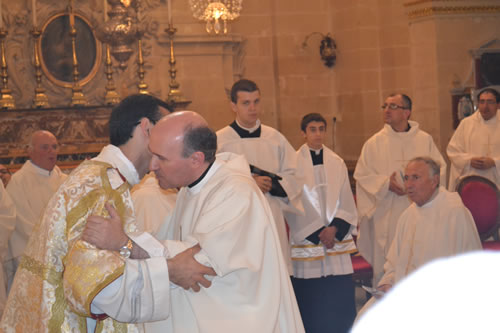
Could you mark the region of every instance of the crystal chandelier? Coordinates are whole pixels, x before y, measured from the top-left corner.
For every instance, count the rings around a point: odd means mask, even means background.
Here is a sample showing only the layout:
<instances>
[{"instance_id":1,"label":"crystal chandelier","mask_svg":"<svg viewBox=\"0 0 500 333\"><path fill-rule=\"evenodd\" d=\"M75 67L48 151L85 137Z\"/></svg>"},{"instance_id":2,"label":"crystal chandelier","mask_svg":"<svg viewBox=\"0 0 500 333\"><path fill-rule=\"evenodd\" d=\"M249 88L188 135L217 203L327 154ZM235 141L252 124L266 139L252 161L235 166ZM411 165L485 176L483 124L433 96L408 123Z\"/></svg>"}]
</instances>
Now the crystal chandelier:
<instances>
[{"instance_id":1,"label":"crystal chandelier","mask_svg":"<svg viewBox=\"0 0 500 333\"><path fill-rule=\"evenodd\" d=\"M236 19L240 14L243 0L189 0L190 5L194 18L201 20L206 21L206 31L210 33L214 32L218 34L222 31L225 35L227 32L227 22Z\"/></svg>"}]
</instances>

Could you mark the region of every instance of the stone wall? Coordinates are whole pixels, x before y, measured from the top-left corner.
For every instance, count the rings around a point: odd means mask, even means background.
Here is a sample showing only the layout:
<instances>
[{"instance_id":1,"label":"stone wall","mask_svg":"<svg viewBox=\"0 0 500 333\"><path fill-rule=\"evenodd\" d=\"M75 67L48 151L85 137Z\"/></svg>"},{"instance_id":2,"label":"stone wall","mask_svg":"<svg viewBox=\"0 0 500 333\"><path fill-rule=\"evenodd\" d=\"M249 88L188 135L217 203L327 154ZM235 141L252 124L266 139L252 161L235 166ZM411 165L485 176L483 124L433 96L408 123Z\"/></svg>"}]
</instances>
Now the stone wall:
<instances>
[{"instance_id":1,"label":"stone wall","mask_svg":"<svg viewBox=\"0 0 500 333\"><path fill-rule=\"evenodd\" d=\"M223 36L207 35L203 22L196 21L191 14L188 1L173 0L173 22L178 31L175 40L177 77L182 93L193 102L188 108L201 112L216 130L228 124L234 117L226 94L235 79L245 77L255 80L261 88L264 113L262 121L282 131L296 149L304 142L299 127L300 118L308 112L322 112L328 121L327 145L334 148L345 160L355 161L359 155L363 142L383 126L380 106L390 92L408 93L414 100L412 119L418 121L423 129L431 133L443 152L453 131L450 90L459 86L465 87L473 84L467 78L471 68L472 57L468 51L500 36L500 6L496 0L418 0L414 1L404 0L244 0L241 17L230 25L230 34ZM29 33L30 27L29 1L25 0L7 8L4 1L3 15L10 25L8 62L16 96L27 108L33 88ZM153 94L166 99L169 89L169 45L165 29L167 25L167 6L165 0L151 0L142 2L148 16L148 32L145 37L146 82ZM302 41L313 32L331 33L338 45L337 62L333 68L325 67L319 56L320 35L311 35L305 48ZM115 68L114 75L121 96L137 91L136 58L134 53L125 72ZM97 25L102 17L102 2L96 0L76 1L76 9L87 14ZM91 95L95 104L102 103L105 83L104 68L102 64L96 81L84 87L84 92ZM52 13L63 10L65 5L56 0L38 1L41 23ZM54 92L52 101L67 103L70 90L55 89L44 80L45 87ZM17 49L10 45L17 40Z\"/></svg>"}]
</instances>

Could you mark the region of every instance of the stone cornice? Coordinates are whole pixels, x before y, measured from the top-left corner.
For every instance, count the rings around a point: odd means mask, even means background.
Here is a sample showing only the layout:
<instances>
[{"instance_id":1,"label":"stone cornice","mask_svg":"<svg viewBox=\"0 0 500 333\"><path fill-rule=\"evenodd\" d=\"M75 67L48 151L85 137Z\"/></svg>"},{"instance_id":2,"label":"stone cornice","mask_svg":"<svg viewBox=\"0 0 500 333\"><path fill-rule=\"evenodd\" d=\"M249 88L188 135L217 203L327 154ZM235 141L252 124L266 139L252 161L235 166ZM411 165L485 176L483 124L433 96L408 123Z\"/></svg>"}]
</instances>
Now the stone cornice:
<instances>
[{"instance_id":1,"label":"stone cornice","mask_svg":"<svg viewBox=\"0 0 500 333\"><path fill-rule=\"evenodd\" d=\"M493 14L500 15L500 5L498 5L498 1L486 0L467 1L461 0L414 0L403 4L407 11L408 16L410 20L432 17L444 16L479 15L489 15Z\"/></svg>"}]
</instances>

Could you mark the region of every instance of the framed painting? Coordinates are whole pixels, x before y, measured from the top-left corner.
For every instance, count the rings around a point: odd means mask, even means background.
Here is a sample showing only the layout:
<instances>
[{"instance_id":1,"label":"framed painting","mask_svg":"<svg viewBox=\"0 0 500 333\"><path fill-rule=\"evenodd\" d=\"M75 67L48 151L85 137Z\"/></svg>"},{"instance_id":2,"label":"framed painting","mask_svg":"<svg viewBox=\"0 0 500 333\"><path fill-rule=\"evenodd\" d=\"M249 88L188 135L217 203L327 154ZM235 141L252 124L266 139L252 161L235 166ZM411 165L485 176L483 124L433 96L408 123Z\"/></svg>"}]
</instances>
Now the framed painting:
<instances>
[{"instance_id":1,"label":"framed painting","mask_svg":"<svg viewBox=\"0 0 500 333\"><path fill-rule=\"evenodd\" d=\"M50 81L59 86L66 87L71 87L73 84L73 56L72 39L70 33L70 25L69 14L66 12L61 12L49 18L42 28L41 38L39 39L41 66L44 73ZM82 15L78 13L74 13L75 17L75 27L77 32L75 40L76 58L78 64L79 80L79 84L82 86L89 82L96 74L101 62L101 46L89 21Z\"/></svg>"}]
</instances>

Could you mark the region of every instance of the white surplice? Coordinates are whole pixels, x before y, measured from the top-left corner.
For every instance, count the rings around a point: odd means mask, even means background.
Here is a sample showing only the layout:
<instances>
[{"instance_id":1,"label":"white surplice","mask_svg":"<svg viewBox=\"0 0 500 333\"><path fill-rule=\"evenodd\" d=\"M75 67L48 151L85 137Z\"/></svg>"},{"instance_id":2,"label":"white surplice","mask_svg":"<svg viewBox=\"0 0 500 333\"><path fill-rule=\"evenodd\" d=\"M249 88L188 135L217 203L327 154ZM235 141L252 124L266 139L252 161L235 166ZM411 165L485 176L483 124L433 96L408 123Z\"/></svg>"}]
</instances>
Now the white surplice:
<instances>
[{"instance_id":1,"label":"white surplice","mask_svg":"<svg viewBox=\"0 0 500 333\"><path fill-rule=\"evenodd\" d=\"M15 227L16 209L10 197L4 188L3 183L0 181L0 319L6 302L7 278L4 272L3 264L8 254L8 241Z\"/></svg>"},{"instance_id":2,"label":"white surplice","mask_svg":"<svg viewBox=\"0 0 500 333\"><path fill-rule=\"evenodd\" d=\"M135 210L137 227L139 231L147 232L154 236L163 223L167 223L174 209L178 190L174 189L169 189L167 190L161 189L153 172L143 178L140 183L134 186L131 191L132 198Z\"/></svg>"},{"instance_id":3,"label":"white surplice","mask_svg":"<svg viewBox=\"0 0 500 333\"><path fill-rule=\"evenodd\" d=\"M260 137L247 138L241 138L235 130L228 125L217 132L218 148L218 152L230 152L244 155L249 163L263 170L277 174L283 178L279 182L287 194L287 198L283 198L272 196L269 192L265 194L271 208L279 235L282 251L290 273L292 275L292 267L290 257L290 247L288 239L284 217L284 211L296 213L304 212L301 206L300 194L302 185L296 174L296 157L295 150L280 132L266 125L261 125L261 133Z\"/></svg>"},{"instance_id":4,"label":"white surplice","mask_svg":"<svg viewBox=\"0 0 500 333\"><path fill-rule=\"evenodd\" d=\"M497 112L496 116L486 122L478 111L472 115L462 120L452 137L447 148L447 153L451 162L449 190L454 191L460 177L471 175L478 175L487 178L499 186L500 184L500 112ZM495 166L486 170L480 170L471 167L470 162L472 157L491 157L495 162Z\"/></svg>"},{"instance_id":5,"label":"white surplice","mask_svg":"<svg viewBox=\"0 0 500 333\"><path fill-rule=\"evenodd\" d=\"M387 284L394 285L410 273L433 259L460 254L460 253L482 249L478 233L471 213L464 205L459 195L455 192L448 192L444 187L440 187L436 196L430 201L420 207L414 203L406 209L399 219L394 239L387 256L387 261L384 266L385 272L378 285Z\"/></svg>"},{"instance_id":6,"label":"white surplice","mask_svg":"<svg viewBox=\"0 0 500 333\"><path fill-rule=\"evenodd\" d=\"M386 124L383 129L370 138L364 145L355 170L357 204L360 223L359 237L357 243L359 251L372 266L374 271L374 284L377 284L383 273L383 266L386 260L386 256L395 233L397 220L403 211L411 204L406 195L400 196L389 190L390 176L395 171L398 180L403 187L403 177L405 168L409 160L418 156L429 156L441 165L441 173L440 178L441 184L446 184L446 164L430 135L419 129L418 122L408 121L411 127L408 132L395 132L390 125Z\"/></svg>"},{"instance_id":7,"label":"white surplice","mask_svg":"<svg viewBox=\"0 0 500 333\"><path fill-rule=\"evenodd\" d=\"M271 333L285 333L304 332L302 323L287 269L280 248L278 236L269 205L250 174L247 162L243 156L229 153L216 155L216 160L207 173L195 186L182 188L178 194L176 206L170 223L161 233L171 256L199 242L202 250L196 255L198 261L213 268L218 275L212 278L212 285L197 292L176 288L171 290L171 316L166 321L146 324L146 332L163 333L174 332L193 333L198 332L231 333L235 332L244 333L266 332Z\"/></svg>"},{"instance_id":8,"label":"white surplice","mask_svg":"<svg viewBox=\"0 0 500 333\"><path fill-rule=\"evenodd\" d=\"M325 146L323 146L323 164L314 166L309 147L305 143L297 152L297 168L304 177L304 185L302 197L305 212L305 216L293 214L287 215L287 221L290 227L290 235L292 247L292 260L294 271L294 277L301 278L316 278L331 275L341 275L353 273L350 253L357 252L351 233L357 224L357 211L350 185L346 166L343 160L336 154ZM326 249L321 243L316 245L304 238L322 227L328 226L334 218L340 218L350 224L351 228L342 241L336 241L333 249Z\"/></svg>"}]
</instances>

